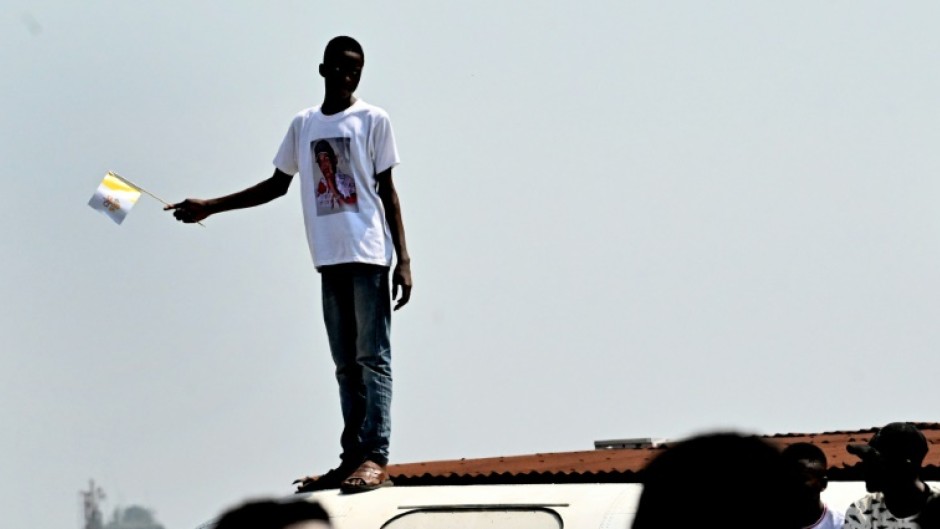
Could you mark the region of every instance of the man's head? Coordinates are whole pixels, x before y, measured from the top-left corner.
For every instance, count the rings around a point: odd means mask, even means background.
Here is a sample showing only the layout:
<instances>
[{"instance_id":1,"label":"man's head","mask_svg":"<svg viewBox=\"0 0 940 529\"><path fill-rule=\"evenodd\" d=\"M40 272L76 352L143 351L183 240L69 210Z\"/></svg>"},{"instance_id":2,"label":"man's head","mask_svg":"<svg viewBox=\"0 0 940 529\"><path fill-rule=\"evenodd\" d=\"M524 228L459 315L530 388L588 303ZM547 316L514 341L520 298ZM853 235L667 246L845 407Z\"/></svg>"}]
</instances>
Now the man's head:
<instances>
[{"instance_id":1,"label":"man's head","mask_svg":"<svg viewBox=\"0 0 940 529\"><path fill-rule=\"evenodd\" d=\"M314 144L313 151L315 161L324 177L332 180L335 174L337 163L337 158L335 152L327 140L319 140Z\"/></svg>"},{"instance_id":2,"label":"man's head","mask_svg":"<svg viewBox=\"0 0 940 529\"><path fill-rule=\"evenodd\" d=\"M757 437L728 433L721 433L692 438L670 447L650 463L642 472L643 489L632 528L643 529L663 527L663 520L669 520L674 527L693 527L701 524L703 517L714 514L716 507L734 515L721 520L726 529L752 527L755 520L761 520L761 526L770 529L801 528L797 513L790 510L771 516L767 514L779 511L779 505L792 505L798 498L800 480L793 466L787 463L778 450Z\"/></svg>"},{"instance_id":3,"label":"man's head","mask_svg":"<svg viewBox=\"0 0 940 529\"><path fill-rule=\"evenodd\" d=\"M918 479L922 462L928 451L928 446L925 436L912 423L896 422L889 424L877 431L868 444L851 444L846 448L849 452L861 458L867 488L871 493L904 485Z\"/></svg>"},{"instance_id":4,"label":"man's head","mask_svg":"<svg viewBox=\"0 0 940 529\"><path fill-rule=\"evenodd\" d=\"M801 506L808 512L815 512L820 506L820 495L827 486L827 460L825 454L819 447L810 443L801 442L788 445L782 452L785 459L795 467L801 478L802 482Z\"/></svg>"},{"instance_id":5,"label":"man's head","mask_svg":"<svg viewBox=\"0 0 940 529\"><path fill-rule=\"evenodd\" d=\"M338 36L329 41L324 52L323 61L319 66L319 73L324 78L326 90L337 95L350 95L358 88L364 63L364 55L361 45L353 38L346 36Z\"/></svg>"}]
</instances>

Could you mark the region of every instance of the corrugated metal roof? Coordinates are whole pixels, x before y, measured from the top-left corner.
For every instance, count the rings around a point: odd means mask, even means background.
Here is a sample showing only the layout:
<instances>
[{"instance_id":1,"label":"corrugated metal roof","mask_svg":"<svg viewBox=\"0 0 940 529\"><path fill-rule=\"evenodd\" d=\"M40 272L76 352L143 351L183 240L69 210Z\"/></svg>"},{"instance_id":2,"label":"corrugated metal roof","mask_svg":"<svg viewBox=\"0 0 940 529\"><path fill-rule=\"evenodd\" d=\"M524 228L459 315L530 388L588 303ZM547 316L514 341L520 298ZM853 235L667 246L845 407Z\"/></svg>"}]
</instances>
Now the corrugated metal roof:
<instances>
[{"instance_id":1,"label":"corrugated metal roof","mask_svg":"<svg viewBox=\"0 0 940 529\"><path fill-rule=\"evenodd\" d=\"M638 482L637 474L645 465L668 447L668 443L664 446L638 448L610 449L426 462L390 465L389 472L397 485L457 485L480 484L561 483ZM819 446L826 454L829 465L829 478L834 481L853 481L862 479L858 458L848 453L845 447L851 443L864 443L870 440L877 428L869 428L861 430L814 433L793 433L758 436L782 448L795 442L808 442ZM924 462L923 479L940 482L940 427L940 423L916 423L926 437L931 448Z\"/></svg>"}]
</instances>

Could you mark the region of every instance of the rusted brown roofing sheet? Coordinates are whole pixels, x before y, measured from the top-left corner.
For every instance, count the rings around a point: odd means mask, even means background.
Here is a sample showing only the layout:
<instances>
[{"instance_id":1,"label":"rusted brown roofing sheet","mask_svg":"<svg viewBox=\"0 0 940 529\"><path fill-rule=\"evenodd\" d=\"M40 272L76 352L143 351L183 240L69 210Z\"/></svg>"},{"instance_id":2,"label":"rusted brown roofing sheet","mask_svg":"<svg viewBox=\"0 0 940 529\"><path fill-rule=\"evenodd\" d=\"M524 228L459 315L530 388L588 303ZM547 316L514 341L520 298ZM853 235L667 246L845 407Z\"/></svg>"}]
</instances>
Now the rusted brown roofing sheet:
<instances>
[{"instance_id":1,"label":"rusted brown roofing sheet","mask_svg":"<svg viewBox=\"0 0 940 529\"><path fill-rule=\"evenodd\" d=\"M391 465L389 471L394 481L401 485L433 485L555 483L638 482L638 471L666 448L648 448L606 449L585 451L426 462ZM861 480L858 458L847 453L846 446L851 443L865 443L870 439L876 428L863 430L814 433L799 433L779 434L761 437L782 448L795 442L808 442L819 446L827 455L830 479L837 481ZM924 479L940 481L940 423L916 423L926 436L930 447L924 466Z\"/></svg>"}]
</instances>

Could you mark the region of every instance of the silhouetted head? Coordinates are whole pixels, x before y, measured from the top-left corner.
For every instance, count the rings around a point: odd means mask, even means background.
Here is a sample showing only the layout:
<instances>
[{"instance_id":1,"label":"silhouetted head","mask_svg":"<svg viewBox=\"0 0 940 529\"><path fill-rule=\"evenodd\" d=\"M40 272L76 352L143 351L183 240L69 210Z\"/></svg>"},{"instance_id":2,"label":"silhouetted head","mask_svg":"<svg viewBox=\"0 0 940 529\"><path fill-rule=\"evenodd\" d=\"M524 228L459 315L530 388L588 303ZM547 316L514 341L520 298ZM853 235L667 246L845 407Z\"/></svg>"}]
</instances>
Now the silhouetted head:
<instances>
[{"instance_id":1,"label":"silhouetted head","mask_svg":"<svg viewBox=\"0 0 940 529\"><path fill-rule=\"evenodd\" d=\"M331 525L326 511L317 503L300 500L284 503L268 500L248 502L232 509L223 514L216 524L215 529L329 529Z\"/></svg>"},{"instance_id":2,"label":"silhouetted head","mask_svg":"<svg viewBox=\"0 0 940 529\"><path fill-rule=\"evenodd\" d=\"M919 479L922 462L928 451L928 444L923 433L912 424L904 422L895 422L887 425L877 431L868 444L848 444L847 451L861 458L867 488L869 492L882 491L899 488Z\"/></svg>"},{"instance_id":3,"label":"silhouetted head","mask_svg":"<svg viewBox=\"0 0 940 529\"><path fill-rule=\"evenodd\" d=\"M649 529L665 527L702 527L710 525L709 520L727 529L762 527L769 529L797 529L801 527L796 514L783 506L793 505L799 496L800 479L793 465L787 463L778 450L758 438L731 433L720 433L691 438L669 448L650 463L640 474L644 486L632 529Z\"/></svg>"},{"instance_id":4,"label":"silhouetted head","mask_svg":"<svg viewBox=\"0 0 940 529\"><path fill-rule=\"evenodd\" d=\"M823 506L820 498L821 492L827 488L827 460L824 452L817 446L810 443L801 442L789 445L781 452L786 461L793 465L801 479L800 498L794 508L800 512L803 525L808 527L820 516Z\"/></svg>"},{"instance_id":5,"label":"silhouetted head","mask_svg":"<svg viewBox=\"0 0 940 529\"><path fill-rule=\"evenodd\" d=\"M329 41L324 52L323 61L319 66L319 73L324 79L327 92L339 94L350 95L358 88L364 63L364 55L361 45L353 38L346 36L338 36Z\"/></svg>"}]
</instances>

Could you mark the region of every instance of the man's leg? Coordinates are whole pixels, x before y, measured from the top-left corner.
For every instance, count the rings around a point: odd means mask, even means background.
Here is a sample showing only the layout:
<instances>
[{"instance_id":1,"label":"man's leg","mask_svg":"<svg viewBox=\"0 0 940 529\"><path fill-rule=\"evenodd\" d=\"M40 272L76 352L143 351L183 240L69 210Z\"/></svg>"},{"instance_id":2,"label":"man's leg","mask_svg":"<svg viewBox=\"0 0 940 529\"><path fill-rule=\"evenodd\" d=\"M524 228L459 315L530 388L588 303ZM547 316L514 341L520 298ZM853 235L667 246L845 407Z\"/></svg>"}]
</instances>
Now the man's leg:
<instances>
[{"instance_id":1,"label":"man's leg","mask_svg":"<svg viewBox=\"0 0 940 529\"><path fill-rule=\"evenodd\" d=\"M364 458L384 467L388 464L390 432L391 428L390 411L392 392L391 353L390 342L391 306L388 269L384 267L368 267L354 276L354 302L357 327L356 362L360 369L365 396L365 413L359 436Z\"/></svg>"},{"instance_id":2,"label":"man's leg","mask_svg":"<svg viewBox=\"0 0 940 529\"><path fill-rule=\"evenodd\" d=\"M356 362L360 369L365 393L365 413L359 434L364 461L340 486L343 491L349 493L366 491L391 484L386 468L388 462L390 429L390 411L392 384L391 373L390 338L391 303L389 290L388 269L383 267L365 266L358 268L353 280L353 296L357 326Z\"/></svg>"},{"instance_id":3,"label":"man's leg","mask_svg":"<svg viewBox=\"0 0 940 529\"><path fill-rule=\"evenodd\" d=\"M323 313L331 351L336 368L335 375L338 383L341 405L344 421L344 427L341 439L343 467L348 468L350 473L361 463L363 455L360 436L360 432L364 419L366 407L366 398L361 369L356 361L357 351L357 343L356 316L354 306L354 277L344 266L336 269L324 270L321 276Z\"/></svg>"}]
</instances>

